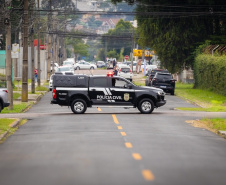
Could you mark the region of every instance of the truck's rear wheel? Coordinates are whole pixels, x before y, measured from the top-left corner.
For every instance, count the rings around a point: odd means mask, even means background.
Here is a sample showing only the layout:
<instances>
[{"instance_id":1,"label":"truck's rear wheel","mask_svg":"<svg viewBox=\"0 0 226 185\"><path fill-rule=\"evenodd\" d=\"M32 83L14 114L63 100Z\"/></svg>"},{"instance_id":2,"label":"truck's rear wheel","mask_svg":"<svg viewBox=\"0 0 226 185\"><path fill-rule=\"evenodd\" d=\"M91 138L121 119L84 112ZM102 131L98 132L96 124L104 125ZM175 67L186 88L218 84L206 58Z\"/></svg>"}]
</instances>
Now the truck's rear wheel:
<instances>
[{"instance_id":1,"label":"truck's rear wheel","mask_svg":"<svg viewBox=\"0 0 226 185\"><path fill-rule=\"evenodd\" d=\"M145 98L141 100L138 104L138 108L140 112L144 114L148 114L152 113L152 112L154 109L154 104L152 100L147 98Z\"/></svg>"},{"instance_id":2,"label":"truck's rear wheel","mask_svg":"<svg viewBox=\"0 0 226 185\"><path fill-rule=\"evenodd\" d=\"M72 102L71 107L71 111L72 109L73 113L78 114L82 114L86 111L87 107L87 106L86 102L82 99L76 99Z\"/></svg>"}]
</instances>

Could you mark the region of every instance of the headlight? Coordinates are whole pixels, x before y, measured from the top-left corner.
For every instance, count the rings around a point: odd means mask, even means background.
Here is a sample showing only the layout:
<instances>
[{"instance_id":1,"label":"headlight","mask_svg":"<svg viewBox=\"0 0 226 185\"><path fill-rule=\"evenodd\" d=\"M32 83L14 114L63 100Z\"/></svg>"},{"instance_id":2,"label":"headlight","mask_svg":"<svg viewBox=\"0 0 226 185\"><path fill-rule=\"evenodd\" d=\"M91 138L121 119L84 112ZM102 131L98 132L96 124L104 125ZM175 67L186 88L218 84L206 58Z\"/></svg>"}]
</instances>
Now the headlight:
<instances>
[{"instance_id":1,"label":"headlight","mask_svg":"<svg viewBox=\"0 0 226 185\"><path fill-rule=\"evenodd\" d=\"M157 91L157 94L162 96L166 96L165 95L164 91Z\"/></svg>"}]
</instances>

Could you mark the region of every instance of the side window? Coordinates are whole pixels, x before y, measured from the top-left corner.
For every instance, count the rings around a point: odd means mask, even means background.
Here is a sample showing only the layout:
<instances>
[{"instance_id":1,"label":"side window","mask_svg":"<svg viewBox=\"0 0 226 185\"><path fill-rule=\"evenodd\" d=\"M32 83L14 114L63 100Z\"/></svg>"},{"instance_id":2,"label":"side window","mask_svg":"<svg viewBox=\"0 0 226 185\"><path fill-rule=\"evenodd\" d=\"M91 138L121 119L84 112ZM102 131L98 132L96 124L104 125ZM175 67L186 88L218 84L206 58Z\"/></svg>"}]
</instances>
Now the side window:
<instances>
[{"instance_id":1,"label":"side window","mask_svg":"<svg viewBox=\"0 0 226 185\"><path fill-rule=\"evenodd\" d=\"M128 83L126 81L119 79L116 78L112 78L112 86L115 87L120 88L124 88L128 86Z\"/></svg>"},{"instance_id":2,"label":"side window","mask_svg":"<svg viewBox=\"0 0 226 185\"><path fill-rule=\"evenodd\" d=\"M106 87L107 85L107 78L103 77L105 78L94 78L93 81L94 87Z\"/></svg>"}]
</instances>

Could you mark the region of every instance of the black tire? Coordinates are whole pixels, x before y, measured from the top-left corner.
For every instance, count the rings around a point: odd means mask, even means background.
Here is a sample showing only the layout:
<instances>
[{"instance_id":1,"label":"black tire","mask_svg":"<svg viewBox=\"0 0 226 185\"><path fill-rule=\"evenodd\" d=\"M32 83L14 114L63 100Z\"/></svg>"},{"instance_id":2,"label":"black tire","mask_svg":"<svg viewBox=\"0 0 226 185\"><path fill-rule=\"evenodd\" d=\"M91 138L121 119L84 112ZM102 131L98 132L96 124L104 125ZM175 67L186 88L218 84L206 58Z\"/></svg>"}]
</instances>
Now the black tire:
<instances>
[{"instance_id":1,"label":"black tire","mask_svg":"<svg viewBox=\"0 0 226 185\"><path fill-rule=\"evenodd\" d=\"M3 107L2 103L0 101L0 113L2 111Z\"/></svg>"},{"instance_id":2,"label":"black tire","mask_svg":"<svg viewBox=\"0 0 226 185\"><path fill-rule=\"evenodd\" d=\"M87 107L86 101L85 101L82 99L76 99L72 102L71 106L71 109L74 114L82 114L86 111Z\"/></svg>"},{"instance_id":3,"label":"black tire","mask_svg":"<svg viewBox=\"0 0 226 185\"><path fill-rule=\"evenodd\" d=\"M141 100L140 101L138 104L138 110L143 114L148 114L152 113L152 112L154 109L154 104L152 100L147 98L145 98Z\"/></svg>"},{"instance_id":4,"label":"black tire","mask_svg":"<svg viewBox=\"0 0 226 185\"><path fill-rule=\"evenodd\" d=\"M94 69L94 67L90 67L90 70Z\"/></svg>"},{"instance_id":5,"label":"black tire","mask_svg":"<svg viewBox=\"0 0 226 185\"><path fill-rule=\"evenodd\" d=\"M171 93L171 95L174 95L174 90L172 90Z\"/></svg>"},{"instance_id":6,"label":"black tire","mask_svg":"<svg viewBox=\"0 0 226 185\"><path fill-rule=\"evenodd\" d=\"M80 67L77 66L75 69L76 70L80 70Z\"/></svg>"}]
</instances>

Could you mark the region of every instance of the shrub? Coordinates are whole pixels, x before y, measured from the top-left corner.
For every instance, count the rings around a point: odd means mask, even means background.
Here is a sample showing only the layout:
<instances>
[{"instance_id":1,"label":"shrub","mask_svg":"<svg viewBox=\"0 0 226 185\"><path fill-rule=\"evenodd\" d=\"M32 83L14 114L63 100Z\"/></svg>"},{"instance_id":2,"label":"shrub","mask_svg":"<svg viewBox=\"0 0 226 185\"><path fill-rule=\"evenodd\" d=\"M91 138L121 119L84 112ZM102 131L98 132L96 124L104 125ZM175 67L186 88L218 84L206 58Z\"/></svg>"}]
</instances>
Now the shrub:
<instances>
[{"instance_id":1,"label":"shrub","mask_svg":"<svg viewBox=\"0 0 226 185\"><path fill-rule=\"evenodd\" d=\"M214 56L203 54L199 55L195 58L194 70L195 84L195 88L207 89L223 95L226 95L226 56Z\"/></svg>"}]
</instances>

